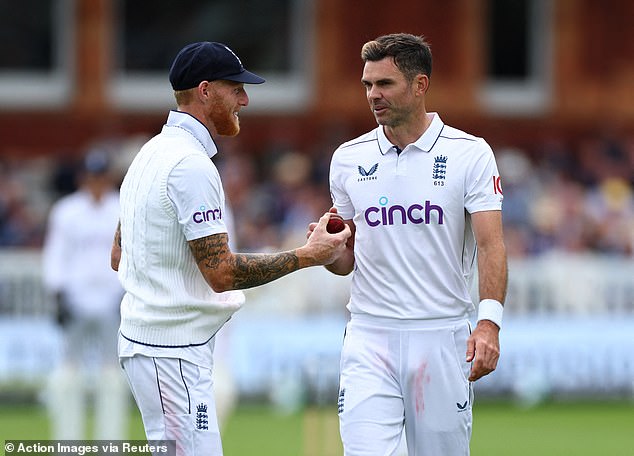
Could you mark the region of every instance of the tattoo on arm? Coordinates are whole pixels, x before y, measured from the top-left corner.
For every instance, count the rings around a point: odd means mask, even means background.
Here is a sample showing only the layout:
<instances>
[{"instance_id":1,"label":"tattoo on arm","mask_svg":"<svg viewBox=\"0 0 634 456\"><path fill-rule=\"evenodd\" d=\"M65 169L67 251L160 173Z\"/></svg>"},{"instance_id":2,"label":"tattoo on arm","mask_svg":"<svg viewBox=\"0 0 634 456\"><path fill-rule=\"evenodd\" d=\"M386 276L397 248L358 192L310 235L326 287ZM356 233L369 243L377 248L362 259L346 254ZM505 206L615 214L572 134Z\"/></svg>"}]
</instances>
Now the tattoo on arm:
<instances>
[{"instance_id":1,"label":"tattoo on arm","mask_svg":"<svg viewBox=\"0 0 634 456\"><path fill-rule=\"evenodd\" d=\"M224 258L229 258L231 255L228 245L228 236L225 234L219 234L203 237L189 242L191 250L194 256L195 260L199 266L209 269L217 269L221 264Z\"/></svg>"},{"instance_id":2,"label":"tattoo on arm","mask_svg":"<svg viewBox=\"0 0 634 456\"><path fill-rule=\"evenodd\" d=\"M282 252L271 254L238 254L234 255L234 263L235 269L234 284L237 289L249 288L264 284L273 281L299 269L299 260L297 256L294 252Z\"/></svg>"},{"instance_id":3,"label":"tattoo on arm","mask_svg":"<svg viewBox=\"0 0 634 456\"><path fill-rule=\"evenodd\" d=\"M190 246L194 256L195 260L201 269L224 270L230 275L231 289L244 289L262 285L282 277L299 269L299 259L294 251L281 252L272 254L248 253L233 254L228 247L228 234L213 235L190 241Z\"/></svg>"},{"instance_id":4,"label":"tattoo on arm","mask_svg":"<svg viewBox=\"0 0 634 456\"><path fill-rule=\"evenodd\" d=\"M120 247L122 246L121 239L121 226L119 221L115 234L114 241L116 246Z\"/></svg>"},{"instance_id":5,"label":"tattoo on arm","mask_svg":"<svg viewBox=\"0 0 634 456\"><path fill-rule=\"evenodd\" d=\"M116 229L111 250L111 254L110 258L111 262L111 268L117 272L119 267L121 256L121 226L119 221Z\"/></svg>"}]
</instances>

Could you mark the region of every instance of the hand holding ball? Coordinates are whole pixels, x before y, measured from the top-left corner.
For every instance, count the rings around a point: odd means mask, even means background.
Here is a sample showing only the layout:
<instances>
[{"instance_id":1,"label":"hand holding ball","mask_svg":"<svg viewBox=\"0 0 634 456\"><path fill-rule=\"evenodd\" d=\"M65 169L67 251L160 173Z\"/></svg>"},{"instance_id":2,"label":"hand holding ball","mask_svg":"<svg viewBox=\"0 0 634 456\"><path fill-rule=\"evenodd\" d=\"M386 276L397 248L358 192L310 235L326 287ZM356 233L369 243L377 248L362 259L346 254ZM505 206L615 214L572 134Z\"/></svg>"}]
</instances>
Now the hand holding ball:
<instances>
[{"instance_id":1,"label":"hand holding ball","mask_svg":"<svg viewBox=\"0 0 634 456\"><path fill-rule=\"evenodd\" d=\"M338 214L334 213L330 213L330 218L327 224L326 229L327 233L334 234L343 231L345 228L345 224L342 217Z\"/></svg>"}]
</instances>

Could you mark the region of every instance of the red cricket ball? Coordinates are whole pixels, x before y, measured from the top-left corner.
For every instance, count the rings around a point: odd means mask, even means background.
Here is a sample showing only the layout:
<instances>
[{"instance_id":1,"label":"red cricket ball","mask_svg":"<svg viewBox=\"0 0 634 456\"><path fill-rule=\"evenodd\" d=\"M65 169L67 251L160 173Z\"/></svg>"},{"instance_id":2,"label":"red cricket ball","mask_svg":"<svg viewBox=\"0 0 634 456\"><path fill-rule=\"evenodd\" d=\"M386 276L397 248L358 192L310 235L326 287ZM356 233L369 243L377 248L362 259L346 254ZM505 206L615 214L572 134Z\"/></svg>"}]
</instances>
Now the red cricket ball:
<instances>
[{"instance_id":1,"label":"red cricket ball","mask_svg":"<svg viewBox=\"0 0 634 456\"><path fill-rule=\"evenodd\" d=\"M339 215L331 212L330 217L326 227L327 232L332 234L337 233L345 229L345 224L343 218Z\"/></svg>"}]
</instances>

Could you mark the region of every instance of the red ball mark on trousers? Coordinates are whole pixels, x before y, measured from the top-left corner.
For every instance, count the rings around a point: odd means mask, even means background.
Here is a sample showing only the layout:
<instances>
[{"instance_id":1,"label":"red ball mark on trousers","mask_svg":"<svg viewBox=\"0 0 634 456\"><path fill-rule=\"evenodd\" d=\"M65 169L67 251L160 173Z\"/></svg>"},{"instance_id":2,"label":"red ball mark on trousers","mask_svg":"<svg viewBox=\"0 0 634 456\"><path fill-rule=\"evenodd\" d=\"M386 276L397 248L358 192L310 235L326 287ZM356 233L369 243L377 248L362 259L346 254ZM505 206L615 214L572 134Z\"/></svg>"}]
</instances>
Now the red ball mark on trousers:
<instances>
[{"instance_id":1,"label":"red ball mark on trousers","mask_svg":"<svg viewBox=\"0 0 634 456\"><path fill-rule=\"evenodd\" d=\"M430 383L430 376L426 372L428 362L423 362L417 371L414 380L415 401L416 411L418 415L423 412L425 407L424 400L424 385Z\"/></svg>"}]
</instances>

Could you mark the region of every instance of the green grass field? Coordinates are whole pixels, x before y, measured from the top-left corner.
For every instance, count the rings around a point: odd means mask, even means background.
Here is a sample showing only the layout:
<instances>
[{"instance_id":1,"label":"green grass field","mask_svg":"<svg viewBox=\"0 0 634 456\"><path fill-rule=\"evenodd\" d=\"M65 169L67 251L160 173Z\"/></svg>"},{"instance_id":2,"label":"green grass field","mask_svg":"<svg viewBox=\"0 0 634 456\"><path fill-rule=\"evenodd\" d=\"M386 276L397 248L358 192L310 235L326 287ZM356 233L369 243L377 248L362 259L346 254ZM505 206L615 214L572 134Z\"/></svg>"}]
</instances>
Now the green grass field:
<instances>
[{"instance_id":1,"label":"green grass field","mask_svg":"<svg viewBox=\"0 0 634 456\"><path fill-rule=\"evenodd\" d=\"M619 402L551 403L528 409L520 408L510 403L476 402L471 456L598 456L634 456L634 402ZM236 411L223 430L225 456L334 456L342 454L338 433L338 423L335 409L310 409L295 415L280 415L263 406L243 406ZM39 406L0 405L0 440L50 439L46 413ZM132 416L129 439L143 439L143 429L137 413Z\"/></svg>"}]
</instances>

